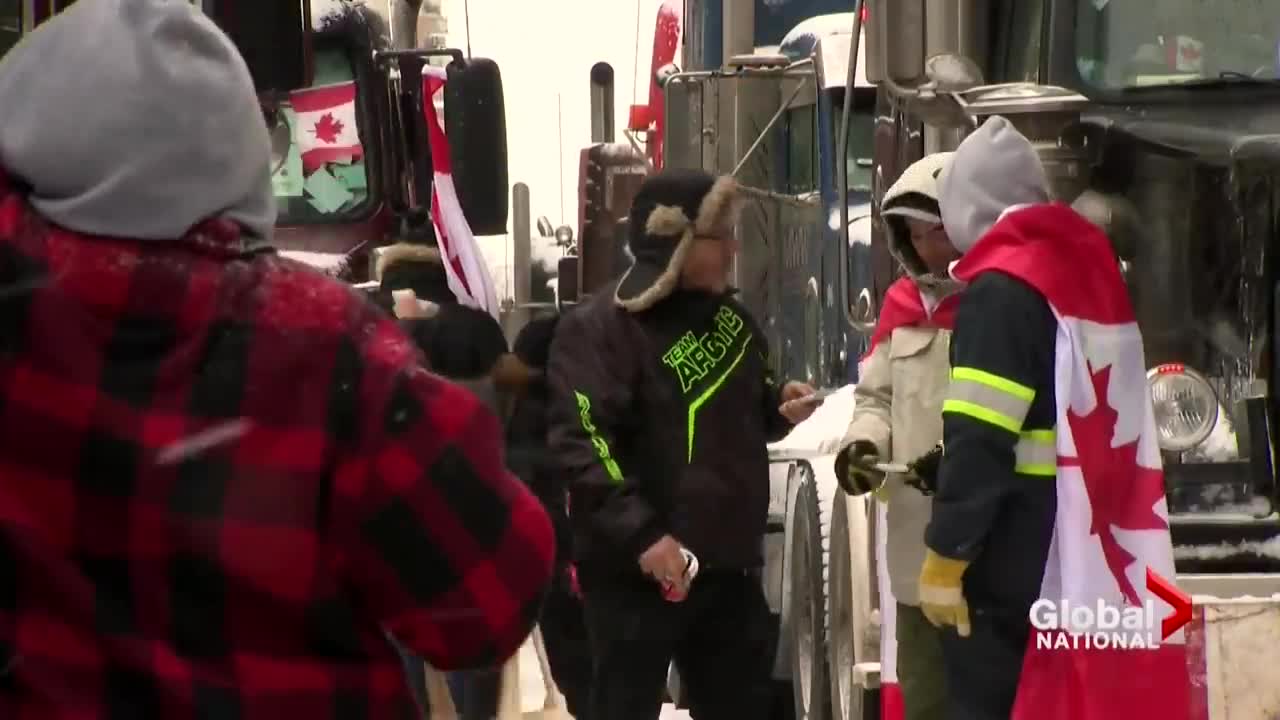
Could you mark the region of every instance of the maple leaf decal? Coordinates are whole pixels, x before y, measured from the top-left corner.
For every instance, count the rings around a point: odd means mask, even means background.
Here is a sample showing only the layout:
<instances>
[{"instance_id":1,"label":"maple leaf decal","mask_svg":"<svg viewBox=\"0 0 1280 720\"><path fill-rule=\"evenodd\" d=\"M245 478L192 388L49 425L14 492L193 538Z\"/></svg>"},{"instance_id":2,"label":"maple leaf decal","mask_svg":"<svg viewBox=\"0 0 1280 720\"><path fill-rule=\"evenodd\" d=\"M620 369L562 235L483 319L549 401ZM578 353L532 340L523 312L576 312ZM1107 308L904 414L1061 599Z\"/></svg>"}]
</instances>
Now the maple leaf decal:
<instances>
[{"instance_id":1,"label":"maple leaf decal","mask_svg":"<svg viewBox=\"0 0 1280 720\"><path fill-rule=\"evenodd\" d=\"M1118 415L1107 401L1110 371L1109 366L1091 375L1097 404L1092 412L1081 416L1068 407L1067 418L1080 458L1060 458L1060 465L1080 467L1092 511L1091 534L1098 536L1106 563L1126 600L1133 605L1141 605L1141 599L1124 571L1136 560L1116 540L1113 528L1130 530L1165 529L1169 525L1155 512L1154 505L1166 495L1162 470L1143 467L1137 463L1137 440L1118 447L1112 445Z\"/></svg>"},{"instance_id":2,"label":"maple leaf decal","mask_svg":"<svg viewBox=\"0 0 1280 720\"><path fill-rule=\"evenodd\" d=\"M319 119L313 127L312 132L318 140L327 144L335 144L344 127L343 121L335 119L332 113L325 113Z\"/></svg>"}]
</instances>

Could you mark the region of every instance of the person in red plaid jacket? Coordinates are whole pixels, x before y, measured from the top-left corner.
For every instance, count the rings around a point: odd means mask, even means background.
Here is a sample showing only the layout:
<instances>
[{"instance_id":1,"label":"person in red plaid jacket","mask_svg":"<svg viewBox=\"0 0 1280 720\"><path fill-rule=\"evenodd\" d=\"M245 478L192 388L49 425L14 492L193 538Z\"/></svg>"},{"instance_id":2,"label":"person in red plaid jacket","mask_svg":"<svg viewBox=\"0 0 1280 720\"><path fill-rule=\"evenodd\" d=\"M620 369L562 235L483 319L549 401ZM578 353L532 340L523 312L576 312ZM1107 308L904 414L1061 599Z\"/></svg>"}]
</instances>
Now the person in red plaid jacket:
<instances>
[{"instance_id":1,"label":"person in red plaid jacket","mask_svg":"<svg viewBox=\"0 0 1280 720\"><path fill-rule=\"evenodd\" d=\"M389 634L440 669L498 664L516 651L532 628L551 575L554 543L549 520L535 497L504 468L499 422L472 394L419 368L420 356L392 319L350 288L273 253L268 245L275 215L269 168L269 141L247 68L231 42L191 4L166 0L83 0L30 35L0 62L0 405L0 718L405 718L415 711Z\"/></svg>"}]
</instances>

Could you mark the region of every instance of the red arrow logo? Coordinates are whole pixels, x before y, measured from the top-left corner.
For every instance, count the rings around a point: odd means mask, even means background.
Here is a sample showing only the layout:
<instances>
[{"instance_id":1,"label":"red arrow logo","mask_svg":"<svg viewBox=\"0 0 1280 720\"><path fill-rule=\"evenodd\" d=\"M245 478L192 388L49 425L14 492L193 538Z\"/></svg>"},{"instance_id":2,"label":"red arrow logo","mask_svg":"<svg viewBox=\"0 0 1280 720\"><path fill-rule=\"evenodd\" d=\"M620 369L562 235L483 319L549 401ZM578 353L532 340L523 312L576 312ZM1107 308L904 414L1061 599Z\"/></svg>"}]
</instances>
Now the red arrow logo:
<instances>
[{"instance_id":1,"label":"red arrow logo","mask_svg":"<svg viewBox=\"0 0 1280 720\"><path fill-rule=\"evenodd\" d=\"M1147 589L1152 593L1170 605L1173 609L1173 613L1163 618L1161 624L1162 640L1166 639L1178 630L1190 622L1192 618L1192 598L1183 592L1172 583L1148 568L1146 582Z\"/></svg>"}]
</instances>

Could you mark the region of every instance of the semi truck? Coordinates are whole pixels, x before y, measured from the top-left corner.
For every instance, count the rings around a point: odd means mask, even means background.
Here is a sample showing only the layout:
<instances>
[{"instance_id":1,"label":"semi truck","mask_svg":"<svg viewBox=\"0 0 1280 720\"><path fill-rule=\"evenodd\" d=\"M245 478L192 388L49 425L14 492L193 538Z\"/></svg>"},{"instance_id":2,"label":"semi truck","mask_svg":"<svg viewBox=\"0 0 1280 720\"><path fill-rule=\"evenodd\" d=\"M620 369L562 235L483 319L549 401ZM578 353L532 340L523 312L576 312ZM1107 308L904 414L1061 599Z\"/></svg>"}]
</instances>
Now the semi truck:
<instances>
[{"instance_id":1,"label":"semi truck","mask_svg":"<svg viewBox=\"0 0 1280 720\"><path fill-rule=\"evenodd\" d=\"M1280 74L1275 53L1280 6L1243 0L1143 4L1086 0L860 0L850 13L807 19L776 44L761 42L748 5L707 0L686 5L686 21L722 28L722 57L706 57L706 39L687 27L685 69L666 76L664 163L736 173L754 199L738 228L745 246L737 280L767 323L780 374L832 385L856 380L856 366L886 290L897 276L877 209L884 193L905 167L927 153L953 149L974 124L995 113L1007 117L1035 143L1054 184L1054 194L1103 227L1115 246L1146 342L1180 588L1195 600L1189 635L1195 718L1272 718L1280 711L1280 694L1266 680L1280 652L1280 525L1274 452L1277 290L1274 210L1280 173ZM894 719L893 676L881 677L881 609L875 539L881 517L876 503L836 493L828 456L780 449L774 473L773 542L766 583L781 626L777 676L793 683L797 716ZM820 212L831 216L829 234L816 221Z\"/></svg>"},{"instance_id":2,"label":"semi truck","mask_svg":"<svg viewBox=\"0 0 1280 720\"><path fill-rule=\"evenodd\" d=\"M508 213L505 117L500 73L495 63L448 48L419 49L417 30L421 0L396 0L368 5L350 0L295 0L269 3L240 0L190 0L223 27L244 56L253 77L272 136L274 185L279 212L273 242L279 251L357 285L371 279L376 249L393 242L400 230L423 217L430 198L432 177L421 81L413 81L428 62L446 65L448 74L443 109L452 159L454 182L465 213L476 235L505 233ZM0 52L6 51L24 35L73 4L74 0L20 0L0 3ZM343 150L304 159L313 127L300 127L310 116L294 103L332 103L327 135L342 144Z\"/></svg>"},{"instance_id":3,"label":"semi truck","mask_svg":"<svg viewBox=\"0 0 1280 720\"><path fill-rule=\"evenodd\" d=\"M1280 516L1276 511L1275 421L1280 410L1274 392L1277 293L1274 201L1280 169L1280 67L1276 59L1280 5L1239 0L1169 1L1144 4L1083 0L905 0L870 0L866 75L878 88L876 170L890 180L922 153L953 149L974 124L991 115L1004 115L1037 145L1059 201L1070 203L1106 231L1115 248L1145 341L1180 588L1195 600L1188 632L1195 718L1271 718L1280 712L1280 694L1269 681L1278 656L1274 629L1280 622ZM873 235L873 252L885 252L883 234Z\"/></svg>"}]
</instances>

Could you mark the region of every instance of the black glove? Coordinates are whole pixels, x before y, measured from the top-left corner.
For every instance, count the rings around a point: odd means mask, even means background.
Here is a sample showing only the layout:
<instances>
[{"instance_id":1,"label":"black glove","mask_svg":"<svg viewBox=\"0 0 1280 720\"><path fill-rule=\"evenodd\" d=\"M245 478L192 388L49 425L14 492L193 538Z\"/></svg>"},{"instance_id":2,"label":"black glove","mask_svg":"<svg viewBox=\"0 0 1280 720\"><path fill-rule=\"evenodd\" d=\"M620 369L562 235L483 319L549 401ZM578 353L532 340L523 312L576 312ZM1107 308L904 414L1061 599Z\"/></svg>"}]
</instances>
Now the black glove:
<instances>
[{"instance_id":1,"label":"black glove","mask_svg":"<svg viewBox=\"0 0 1280 720\"><path fill-rule=\"evenodd\" d=\"M838 454L836 460L836 477L842 489L850 495L861 495L878 489L884 482L885 474L874 467L879 461L878 448L869 440L861 439L855 441Z\"/></svg>"},{"instance_id":2,"label":"black glove","mask_svg":"<svg viewBox=\"0 0 1280 720\"><path fill-rule=\"evenodd\" d=\"M905 483L911 485L927 496L935 493L937 488L937 476L943 456L943 447L940 443L937 447L908 464L909 474Z\"/></svg>"}]
</instances>

